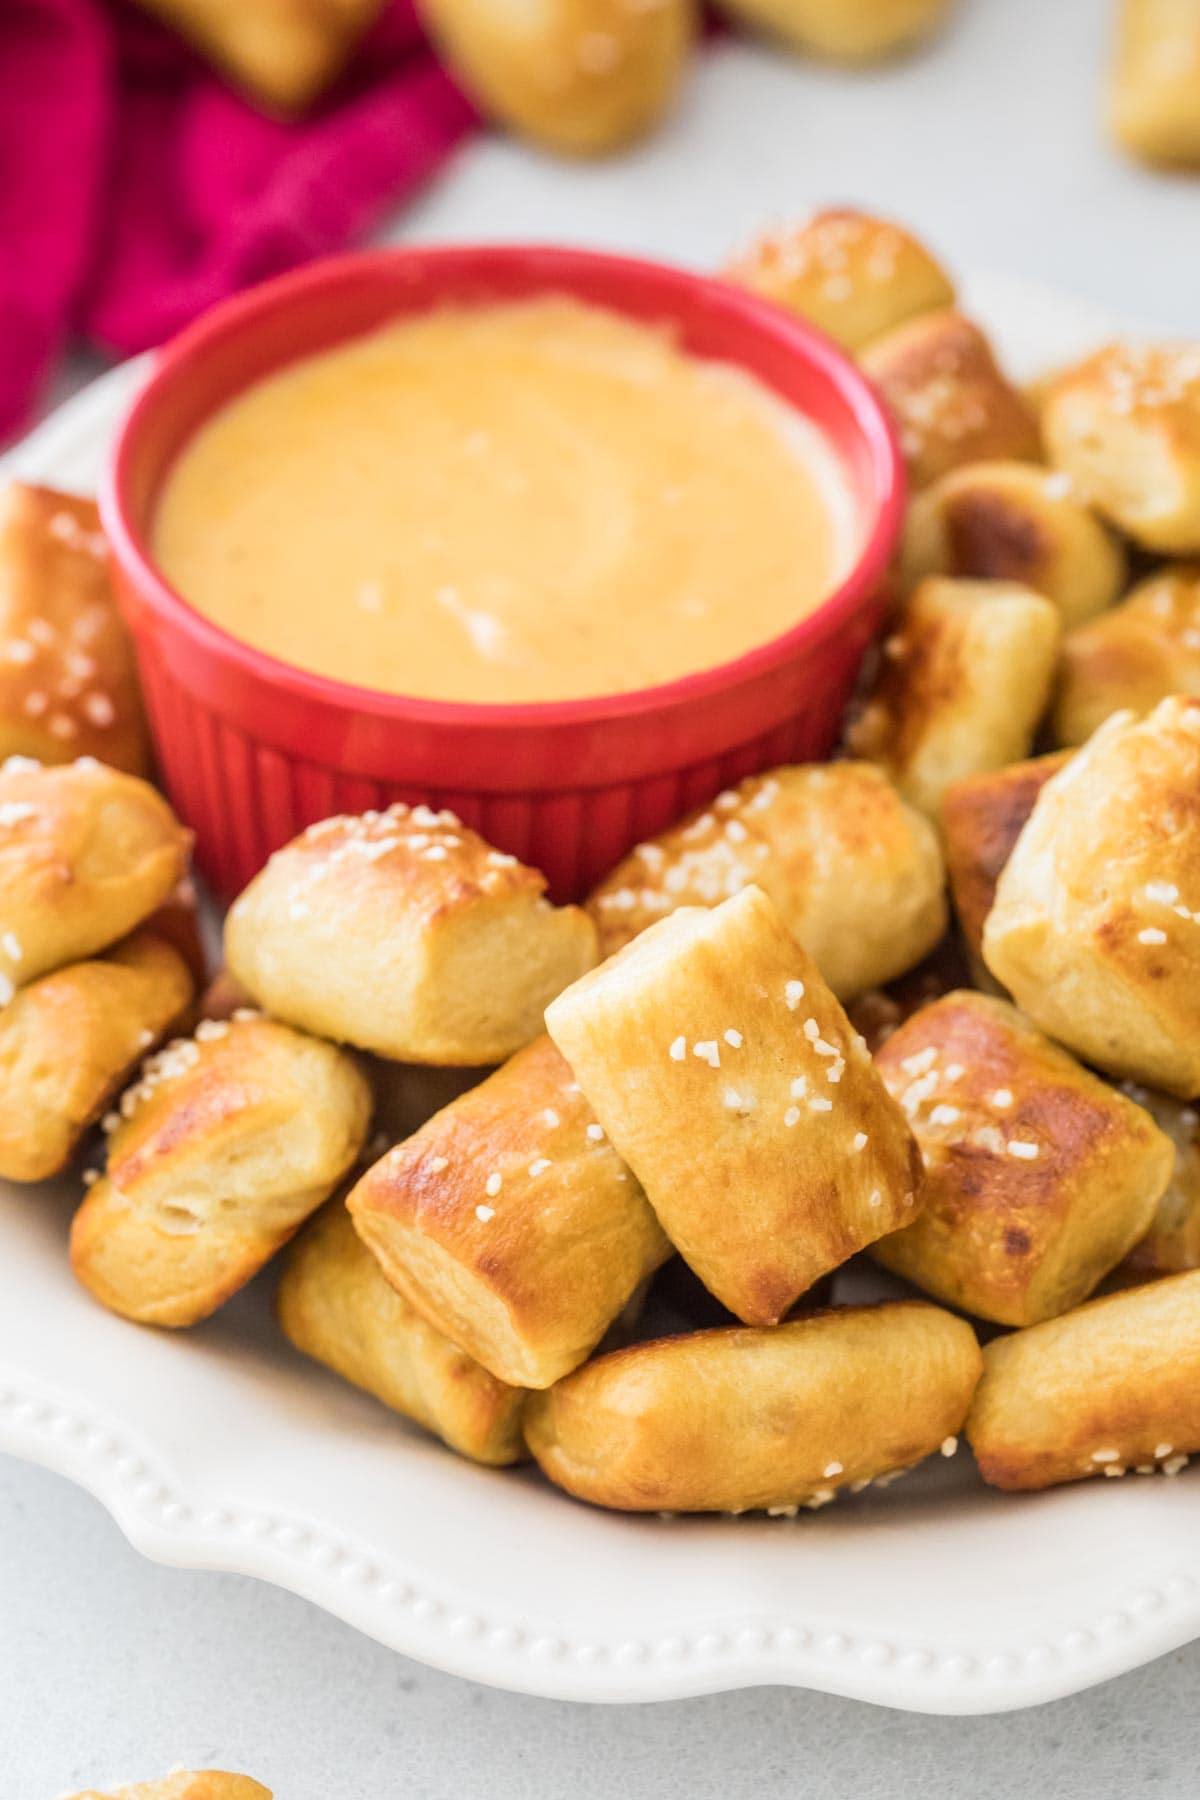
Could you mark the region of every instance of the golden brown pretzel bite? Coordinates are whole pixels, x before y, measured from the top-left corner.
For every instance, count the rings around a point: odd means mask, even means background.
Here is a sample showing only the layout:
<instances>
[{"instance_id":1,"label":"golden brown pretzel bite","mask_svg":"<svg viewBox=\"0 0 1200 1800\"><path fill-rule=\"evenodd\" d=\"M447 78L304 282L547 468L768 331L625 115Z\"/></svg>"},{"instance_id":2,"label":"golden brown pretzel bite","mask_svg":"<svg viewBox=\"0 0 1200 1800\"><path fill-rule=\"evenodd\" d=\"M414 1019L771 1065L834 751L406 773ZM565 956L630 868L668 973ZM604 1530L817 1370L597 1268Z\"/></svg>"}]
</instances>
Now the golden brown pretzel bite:
<instances>
[{"instance_id":1,"label":"golden brown pretzel bite","mask_svg":"<svg viewBox=\"0 0 1200 1800\"><path fill-rule=\"evenodd\" d=\"M965 1429L985 1481L1002 1489L1035 1489L1100 1475L1122 1475L1131 1470L1177 1474L1200 1444L1200 1271L1174 1276L1096 1300L1062 1317L995 1340L984 1350L984 1372Z\"/></svg>"},{"instance_id":2,"label":"golden brown pretzel bite","mask_svg":"<svg viewBox=\"0 0 1200 1800\"><path fill-rule=\"evenodd\" d=\"M526 1416L526 1441L546 1476L579 1499L620 1510L731 1511L821 1506L846 1487L854 1491L942 1449L951 1452L981 1370L980 1351L970 1325L937 1308L914 1301L817 1313L770 1329L716 1329L645 1343L601 1357L530 1400Z\"/></svg>"},{"instance_id":3,"label":"golden brown pretzel bite","mask_svg":"<svg viewBox=\"0 0 1200 1800\"><path fill-rule=\"evenodd\" d=\"M1141 722L1126 714L1115 714L1042 789L997 884L995 903L984 927L983 954L989 969L1036 1024L1100 1068L1188 1098L1200 1091L1200 698L1172 697Z\"/></svg>"},{"instance_id":4,"label":"golden brown pretzel bite","mask_svg":"<svg viewBox=\"0 0 1200 1800\"><path fill-rule=\"evenodd\" d=\"M723 277L807 319L851 351L917 315L952 305L955 291L947 273L918 240L898 225L852 209L822 210L802 224L764 234L724 268Z\"/></svg>"},{"instance_id":5,"label":"golden brown pretzel bite","mask_svg":"<svg viewBox=\"0 0 1200 1800\"><path fill-rule=\"evenodd\" d=\"M272 1800L272 1792L251 1778L221 1771L180 1771L159 1780L122 1786L102 1792L92 1789L70 1796L67 1800Z\"/></svg>"},{"instance_id":6,"label":"golden brown pretzel bite","mask_svg":"<svg viewBox=\"0 0 1200 1800\"><path fill-rule=\"evenodd\" d=\"M367 1171L349 1195L348 1205L357 1230L405 1299L499 1379L515 1386L546 1387L587 1357L644 1279L671 1253L641 1189L601 1131L569 1068L550 1040L542 1036L486 1080L451 1103Z\"/></svg>"},{"instance_id":7,"label":"golden brown pretzel bite","mask_svg":"<svg viewBox=\"0 0 1200 1800\"><path fill-rule=\"evenodd\" d=\"M1007 765L1027 755L1050 692L1060 634L1059 616L1052 602L1017 584L931 577L921 583L900 609L884 648L875 683L846 734L850 752L878 763L908 800L936 819L945 790L957 780Z\"/></svg>"},{"instance_id":8,"label":"golden brown pretzel bite","mask_svg":"<svg viewBox=\"0 0 1200 1800\"><path fill-rule=\"evenodd\" d=\"M492 1466L519 1461L525 1453L520 1425L525 1391L501 1382L436 1329L389 1284L372 1253L359 1238L341 1197L332 1199L304 1227L288 1250L277 1298L279 1318L286 1335L297 1348L431 1432L461 1454Z\"/></svg>"},{"instance_id":9,"label":"golden brown pretzel bite","mask_svg":"<svg viewBox=\"0 0 1200 1800\"><path fill-rule=\"evenodd\" d=\"M723 7L737 19L762 29L803 51L825 57L835 62L871 62L902 54L935 29L948 12L952 0L723 0Z\"/></svg>"},{"instance_id":10,"label":"golden brown pretzel bite","mask_svg":"<svg viewBox=\"0 0 1200 1800\"><path fill-rule=\"evenodd\" d=\"M610 955L656 920L684 905L713 905L753 882L773 900L789 929L803 944L835 994L844 999L898 975L919 962L940 940L947 921L942 860L936 834L926 820L903 801L874 764L845 762L779 768L748 779L649 842L638 846L593 892L586 903L598 927L602 955Z\"/></svg>"},{"instance_id":11,"label":"golden brown pretzel bite","mask_svg":"<svg viewBox=\"0 0 1200 1800\"><path fill-rule=\"evenodd\" d=\"M176 1327L191 1325L208 1316L254 1275L349 1171L360 1151L369 1125L370 1090L352 1058L338 1049L259 1016L244 1014L227 1022L204 1021L192 1039L177 1040L153 1058L110 1120L107 1166L76 1214L71 1233L71 1262L78 1279L109 1309L143 1322Z\"/></svg>"},{"instance_id":12,"label":"golden brown pretzel bite","mask_svg":"<svg viewBox=\"0 0 1200 1800\"><path fill-rule=\"evenodd\" d=\"M550 906L542 874L491 848L450 813L397 805L382 813L325 820L276 853L230 909L224 940L229 973L273 1015L297 1026L408 1063L471 1065L498 1063L540 1032L544 1005L596 960L595 929L581 908Z\"/></svg>"},{"instance_id":13,"label":"golden brown pretzel bite","mask_svg":"<svg viewBox=\"0 0 1200 1800\"><path fill-rule=\"evenodd\" d=\"M1200 165L1200 15L1194 0L1120 0L1118 37L1109 98L1109 119L1116 139L1130 154L1154 164Z\"/></svg>"},{"instance_id":14,"label":"golden brown pretzel bite","mask_svg":"<svg viewBox=\"0 0 1200 1800\"><path fill-rule=\"evenodd\" d=\"M176 950L145 928L101 958L69 965L27 984L0 1013L0 1178L36 1182L63 1171L83 1137L149 1050L178 1022L194 993L190 972Z\"/></svg>"},{"instance_id":15,"label":"golden brown pretzel bite","mask_svg":"<svg viewBox=\"0 0 1200 1800\"><path fill-rule=\"evenodd\" d=\"M90 957L127 935L168 899L185 872L191 837L177 822L165 800L145 782L85 758L69 765L46 767L22 758L10 758L0 769L0 1005L16 987L62 965Z\"/></svg>"},{"instance_id":16,"label":"golden brown pretzel bite","mask_svg":"<svg viewBox=\"0 0 1200 1800\"><path fill-rule=\"evenodd\" d=\"M878 1237L910 1221L918 1207L919 1158L907 1127L840 1006L765 894L752 886L712 911L684 908L661 921L567 991L547 1011L547 1024L614 1145L639 1177L671 1241L718 1299L747 1324L775 1324L815 1281Z\"/></svg>"},{"instance_id":17,"label":"golden brown pretzel bite","mask_svg":"<svg viewBox=\"0 0 1200 1800\"><path fill-rule=\"evenodd\" d=\"M914 1015L887 1040L876 1058L885 1082L905 1111L923 1154L923 1210L910 1226L872 1246L875 1259L940 1300L987 1319L1013 1325L1030 1324L1078 1305L1148 1230L1174 1165L1174 1147L1148 1114L1049 1041L1007 1003L981 994L958 991Z\"/></svg>"},{"instance_id":18,"label":"golden brown pretzel bite","mask_svg":"<svg viewBox=\"0 0 1200 1800\"><path fill-rule=\"evenodd\" d=\"M987 461L956 467L915 498L909 512L903 546L902 575L911 584L931 575L1015 581L1054 601L1066 627L1077 625L1114 603L1126 576L1126 557L1118 540L1072 492L1068 476L1021 461Z\"/></svg>"},{"instance_id":19,"label":"golden brown pretzel bite","mask_svg":"<svg viewBox=\"0 0 1200 1800\"><path fill-rule=\"evenodd\" d=\"M1050 460L1070 476L1078 492L1104 516L1147 550L1184 556L1200 552L1200 343L1142 344L1114 342L1058 375L1048 386L1042 413L1042 429Z\"/></svg>"},{"instance_id":20,"label":"golden brown pretzel bite","mask_svg":"<svg viewBox=\"0 0 1200 1800\"><path fill-rule=\"evenodd\" d=\"M94 501L14 481L0 495L0 761L16 753L54 764L88 754L136 776L148 773L149 749L131 643L112 590L107 551Z\"/></svg>"},{"instance_id":21,"label":"golden brown pretzel bite","mask_svg":"<svg viewBox=\"0 0 1200 1800\"><path fill-rule=\"evenodd\" d=\"M951 784L943 795L941 809L942 838L955 912L964 937L972 953L980 954L984 923L993 905L997 881L1043 786L1069 761L1069 753L1055 753L966 777Z\"/></svg>"},{"instance_id":22,"label":"golden brown pretzel bite","mask_svg":"<svg viewBox=\"0 0 1200 1800\"><path fill-rule=\"evenodd\" d=\"M233 82L267 108L289 114L307 107L338 73L356 42L381 9L382 0L139 0L139 4L187 39Z\"/></svg>"},{"instance_id":23,"label":"golden brown pretzel bite","mask_svg":"<svg viewBox=\"0 0 1200 1800\"><path fill-rule=\"evenodd\" d=\"M1125 709L1144 715L1173 693L1200 693L1200 564L1179 564L1165 567L1137 585L1121 604L1064 637L1052 719L1058 742L1069 745L1083 744L1113 712Z\"/></svg>"}]
</instances>

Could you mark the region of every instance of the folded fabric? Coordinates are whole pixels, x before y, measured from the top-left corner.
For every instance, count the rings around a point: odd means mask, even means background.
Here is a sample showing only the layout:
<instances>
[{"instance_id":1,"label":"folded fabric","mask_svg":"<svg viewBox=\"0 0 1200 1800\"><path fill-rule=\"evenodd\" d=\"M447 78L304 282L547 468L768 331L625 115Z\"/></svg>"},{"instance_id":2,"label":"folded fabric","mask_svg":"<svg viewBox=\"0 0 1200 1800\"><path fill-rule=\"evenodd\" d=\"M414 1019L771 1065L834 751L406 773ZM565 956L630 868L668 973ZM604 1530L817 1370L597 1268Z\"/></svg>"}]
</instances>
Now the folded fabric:
<instances>
[{"instance_id":1,"label":"folded fabric","mask_svg":"<svg viewBox=\"0 0 1200 1800\"><path fill-rule=\"evenodd\" d=\"M26 422L58 354L73 333L121 356L160 342L217 300L251 283L359 239L433 174L474 123L476 114L428 50L409 0L392 0L339 83L309 116L294 123L265 118L160 26L115 0L2 0L0 27L0 442Z\"/></svg>"}]
</instances>

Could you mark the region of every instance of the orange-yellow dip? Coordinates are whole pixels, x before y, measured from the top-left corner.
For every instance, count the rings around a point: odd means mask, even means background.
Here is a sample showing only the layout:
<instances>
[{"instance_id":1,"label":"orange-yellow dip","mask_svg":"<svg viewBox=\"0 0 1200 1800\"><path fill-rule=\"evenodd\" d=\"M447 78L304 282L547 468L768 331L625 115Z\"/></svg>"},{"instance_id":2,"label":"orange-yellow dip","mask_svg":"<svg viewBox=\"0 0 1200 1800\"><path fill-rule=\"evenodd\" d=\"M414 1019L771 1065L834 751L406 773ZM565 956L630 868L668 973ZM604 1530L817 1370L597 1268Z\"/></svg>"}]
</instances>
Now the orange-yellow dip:
<instances>
[{"instance_id":1,"label":"orange-yellow dip","mask_svg":"<svg viewBox=\"0 0 1200 1800\"><path fill-rule=\"evenodd\" d=\"M538 701L627 691L715 665L779 634L823 599L856 550L853 508L842 469L820 434L743 371L683 354L668 333L574 299L551 297L412 317L300 362L252 387L199 430L170 473L157 515L153 547L165 575L196 608L239 638L292 664L377 690L449 700Z\"/></svg>"}]
</instances>

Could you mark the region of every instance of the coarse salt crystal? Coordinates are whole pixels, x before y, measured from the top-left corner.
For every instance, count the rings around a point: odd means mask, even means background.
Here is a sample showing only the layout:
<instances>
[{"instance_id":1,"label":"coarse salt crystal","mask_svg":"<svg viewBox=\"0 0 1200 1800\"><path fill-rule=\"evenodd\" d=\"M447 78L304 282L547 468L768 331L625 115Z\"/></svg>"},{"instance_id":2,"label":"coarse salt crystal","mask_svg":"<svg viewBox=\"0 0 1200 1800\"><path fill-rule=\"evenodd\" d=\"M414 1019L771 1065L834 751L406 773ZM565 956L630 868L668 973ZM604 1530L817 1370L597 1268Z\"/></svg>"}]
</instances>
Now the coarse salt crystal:
<instances>
[{"instance_id":1,"label":"coarse salt crystal","mask_svg":"<svg viewBox=\"0 0 1200 1800\"><path fill-rule=\"evenodd\" d=\"M686 1056L686 1038L680 1034L671 1044L669 1048L669 1056L676 1061L683 1061Z\"/></svg>"},{"instance_id":2,"label":"coarse salt crystal","mask_svg":"<svg viewBox=\"0 0 1200 1800\"><path fill-rule=\"evenodd\" d=\"M501 1190L503 1178L499 1172L494 1172L489 1175L485 1184L485 1191L490 1198L496 1196Z\"/></svg>"},{"instance_id":3,"label":"coarse salt crystal","mask_svg":"<svg viewBox=\"0 0 1200 1800\"><path fill-rule=\"evenodd\" d=\"M476 1206L475 1211L475 1215L480 1222L489 1222L495 1215L494 1208L481 1204Z\"/></svg>"},{"instance_id":4,"label":"coarse salt crystal","mask_svg":"<svg viewBox=\"0 0 1200 1800\"><path fill-rule=\"evenodd\" d=\"M805 989L802 981L793 979L788 981L785 985L784 993L785 1001L789 1009L795 1011L800 1001L804 996Z\"/></svg>"}]
</instances>

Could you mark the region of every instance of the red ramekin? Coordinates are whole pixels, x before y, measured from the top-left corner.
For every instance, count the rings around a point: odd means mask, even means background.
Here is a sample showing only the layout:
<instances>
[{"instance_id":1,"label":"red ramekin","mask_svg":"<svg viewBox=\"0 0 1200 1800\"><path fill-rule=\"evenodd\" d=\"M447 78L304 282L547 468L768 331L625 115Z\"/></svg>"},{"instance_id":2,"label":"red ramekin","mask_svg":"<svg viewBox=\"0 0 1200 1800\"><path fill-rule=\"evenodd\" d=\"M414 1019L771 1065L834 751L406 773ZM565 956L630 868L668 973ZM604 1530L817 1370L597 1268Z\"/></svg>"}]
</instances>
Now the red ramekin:
<instances>
[{"instance_id":1,"label":"red ramekin","mask_svg":"<svg viewBox=\"0 0 1200 1800\"><path fill-rule=\"evenodd\" d=\"M322 816L382 807L397 799L451 808L493 843L545 870L556 898L578 897L630 847L731 782L780 761L816 759L830 750L864 650L881 614L886 572L902 521L905 480L889 424L867 382L835 346L801 321L725 283L644 261L555 247L512 245L389 249L328 260L264 284L217 307L164 348L124 419L106 472L100 503L166 785L179 814L195 830L199 867L222 896L236 893L279 845ZM815 611L782 635L731 662L635 693L550 703L482 705L391 696L299 670L239 641L186 604L157 570L149 549L149 527L165 475L187 438L232 396L279 367L404 315L447 303L487 303L548 293L569 294L643 320L670 323L689 352L744 367L820 427L846 467L861 517L861 552L845 580Z\"/></svg>"}]
</instances>

